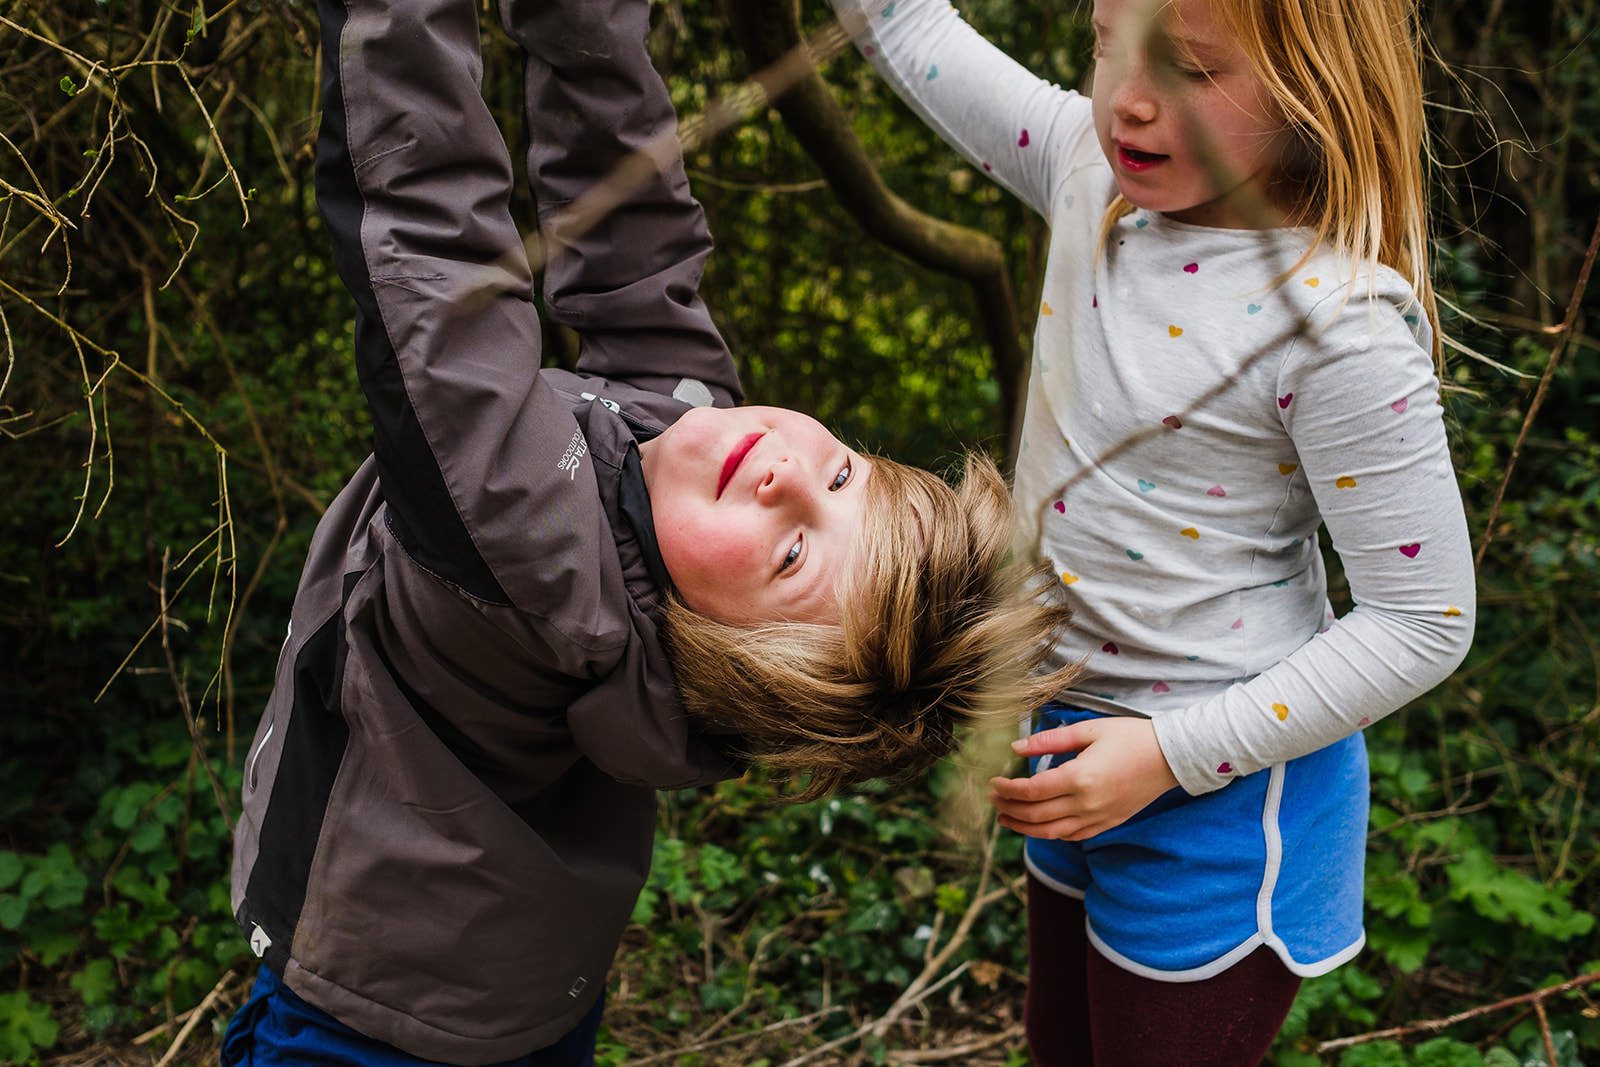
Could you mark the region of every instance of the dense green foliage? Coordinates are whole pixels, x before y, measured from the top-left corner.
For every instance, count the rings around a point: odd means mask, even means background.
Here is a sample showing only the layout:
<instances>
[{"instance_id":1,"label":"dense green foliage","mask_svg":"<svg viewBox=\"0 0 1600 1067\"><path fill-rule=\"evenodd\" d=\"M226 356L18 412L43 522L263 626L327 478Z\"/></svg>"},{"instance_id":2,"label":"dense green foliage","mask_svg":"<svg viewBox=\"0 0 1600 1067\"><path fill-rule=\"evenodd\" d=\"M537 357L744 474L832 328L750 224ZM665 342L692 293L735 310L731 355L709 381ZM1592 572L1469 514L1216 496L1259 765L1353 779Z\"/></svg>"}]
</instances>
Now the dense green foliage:
<instances>
[{"instance_id":1,"label":"dense green foliage","mask_svg":"<svg viewBox=\"0 0 1600 1067\"><path fill-rule=\"evenodd\" d=\"M347 300L331 270L310 189L316 108L313 13L289 0L0 0L0 457L0 1015L0 1062L47 1060L172 1023L143 1050L159 1053L186 1012L251 960L229 917L227 867L239 765L269 682L302 555L319 512L366 451L367 428L351 365ZM1545 1042L1531 1005L1483 1014L1446 1029L1317 1054L1319 1042L1487 1005L1599 969L1600 709L1600 365L1581 318L1521 450L1483 562L1476 648L1452 680L1370 731L1375 805L1368 866L1369 946L1356 963L1306 984L1275 1054L1281 1065L1543 1063ZM941 827L938 801L963 775L951 767L919 782L796 807L776 807L759 780L666 798L656 865L618 965L601 1056L609 1064L762 1028L670 1063L779 1063L882 1017L943 944L961 941L931 980L967 968L891 1025L838 1046L880 1063L895 1050L962 1043L1015 1026L1025 968L1017 838L1003 834L981 886L982 848L957 845ZM1592 46L1593 2L1495 3L1431 3L1434 41L1461 81L1432 72L1440 146L1438 278L1453 307L1445 328L1477 355L1451 354L1445 403L1475 539L1481 537L1566 308L1600 202L1600 55ZM689 168L719 241L704 288L742 364L751 399L809 409L870 449L941 467L965 444L1003 449L989 358L964 287L884 252L860 234L769 111L696 151ZM936 142L849 54L826 70L889 185L921 208L1004 240L1020 295L1036 289L1043 226ZM747 73L711 0L668 0L653 41L682 111L695 113ZM1087 49L1081 21L1041 2L971 0L971 18L1019 58L1069 85L1082 76ZM1600 1060L1599 992L1544 1003L1562 1067ZM490 35L485 93L515 131L518 73L509 46ZM213 1022L242 996L243 980L224 986L183 1055L203 1063L214 1048ZM1014 1036L966 1062L1025 1063Z\"/></svg>"}]
</instances>

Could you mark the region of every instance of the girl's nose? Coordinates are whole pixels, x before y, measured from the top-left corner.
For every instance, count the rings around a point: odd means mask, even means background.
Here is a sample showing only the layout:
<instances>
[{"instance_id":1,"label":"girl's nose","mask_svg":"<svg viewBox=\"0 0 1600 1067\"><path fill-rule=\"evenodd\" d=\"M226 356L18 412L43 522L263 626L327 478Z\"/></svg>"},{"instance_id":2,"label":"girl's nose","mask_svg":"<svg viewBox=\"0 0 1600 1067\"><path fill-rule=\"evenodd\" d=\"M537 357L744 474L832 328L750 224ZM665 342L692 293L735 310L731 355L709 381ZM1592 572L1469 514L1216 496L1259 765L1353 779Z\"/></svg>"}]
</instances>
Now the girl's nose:
<instances>
[{"instance_id":1,"label":"girl's nose","mask_svg":"<svg viewBox=\"0 0 1600 1067\"><path fill-rule=\"evenodd\" d=\"M1118 119L1131 124L1148 124L1154 120L1156 109L1154 100L1148 93L1127 91L1119 91L1114 99L1114 109Z\"/></svg>"},{"instance_id":2,"label":"girl's nose","mask_svg":"<svg viewBox=\"0 0 1600 1067\"><path fill-rule=\"evenodd\" d=\"M1157 105L1151 89L1147 72L1143 68L1125 71L1117 86L1112 99L1114 114L1122 121L1133 124L1148 124L1156 119Z\"/></svg>"}]
</instances>

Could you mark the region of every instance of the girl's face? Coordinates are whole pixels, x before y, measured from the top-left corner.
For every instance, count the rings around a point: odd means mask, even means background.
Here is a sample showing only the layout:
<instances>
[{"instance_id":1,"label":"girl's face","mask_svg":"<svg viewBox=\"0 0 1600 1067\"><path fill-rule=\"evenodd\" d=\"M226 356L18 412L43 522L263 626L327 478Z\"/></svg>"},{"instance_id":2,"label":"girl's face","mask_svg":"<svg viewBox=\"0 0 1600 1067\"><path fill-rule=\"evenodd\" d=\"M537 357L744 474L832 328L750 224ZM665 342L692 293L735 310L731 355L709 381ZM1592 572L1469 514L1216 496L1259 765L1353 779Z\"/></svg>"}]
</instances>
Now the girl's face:
<instances>
[{"instance_id":1,"label":"girl's face","mask_svg":"<svg viewBox=\"0 0 1600 1067\"><path fill-rule=\"evenodd\" d=\"M1161 213L1182 223L1242 229L1251 226L1242 197L1228 195L1249 184L1267 198L1289 138L1285 125L1245 55L1213 17L1209 0L1095 0L1093 12L1097 59L1092 90L1093 115L1098 138L1123 195L1137 207Z\"/></svg>"},{"instance_id":2,"label":"girl's face","mask_svg":"<svg viewBox=\"0 0 1600 1067\"><path fill-rule=\"evenodd\" d=\"M871 463L843 444L814 419L789 409L753 407L691 409L658 437L639 446L661 554L678 595L689 608L718 621L736 623L783 620L833 623L839 614L834 590L850 559L863 518Z\"/></svg>"}]
</instances>

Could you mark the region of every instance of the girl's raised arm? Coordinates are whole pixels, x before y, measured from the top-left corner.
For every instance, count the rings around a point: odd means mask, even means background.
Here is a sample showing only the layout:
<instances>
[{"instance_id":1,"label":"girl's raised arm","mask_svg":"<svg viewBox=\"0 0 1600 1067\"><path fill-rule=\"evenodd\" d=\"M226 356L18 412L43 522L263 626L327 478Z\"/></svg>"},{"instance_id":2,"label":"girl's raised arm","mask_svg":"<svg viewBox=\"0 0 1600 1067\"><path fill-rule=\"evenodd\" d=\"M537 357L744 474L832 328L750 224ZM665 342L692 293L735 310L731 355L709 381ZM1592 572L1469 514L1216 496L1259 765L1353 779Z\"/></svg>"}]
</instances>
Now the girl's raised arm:
<instances>
[{"instance_id":1,"label":"girl's raised arm","mask_svg":"<svg viewBox=\"0 0 1600 1067\"><path fill-rule=\"evenodd\" d=\"M947 0L831 0L839 19L859 48L902 99L940 136L967 159L1048 219L1055 184L1075 166L1103 158L1091 125L1089 99L1046 82L1016 62L966 23Z\"/></svg>"}]
</instances>

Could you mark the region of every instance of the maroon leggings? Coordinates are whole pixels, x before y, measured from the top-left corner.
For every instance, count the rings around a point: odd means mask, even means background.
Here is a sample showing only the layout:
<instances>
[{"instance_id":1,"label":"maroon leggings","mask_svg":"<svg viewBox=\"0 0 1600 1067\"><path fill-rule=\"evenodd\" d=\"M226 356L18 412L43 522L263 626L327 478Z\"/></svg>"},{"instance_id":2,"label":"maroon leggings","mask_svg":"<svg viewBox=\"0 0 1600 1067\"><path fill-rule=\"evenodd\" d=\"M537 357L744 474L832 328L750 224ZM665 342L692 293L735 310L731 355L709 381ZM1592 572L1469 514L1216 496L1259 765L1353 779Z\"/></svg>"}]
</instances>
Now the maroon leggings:
<instances>
[{"instance_id":1,"label":"maroon leggings","mask_svg":"<svg viewBox=\"0 0 1600 1067\"><path fill-rule=\"evenodd\" d=\"M1028 875L1029 980L1025 1012L1026 1031L1035 1066L1040 1067L1234 1067L1257 1064L1271 1047L1300 985L1300 978L1288 970L1273 951L1263 946L1215 977L1195 982L1163 982L1139 976L1114 965L1093 948L1087 937L1083 902L1052 890Z\"/></svg>"}]
</instances>

